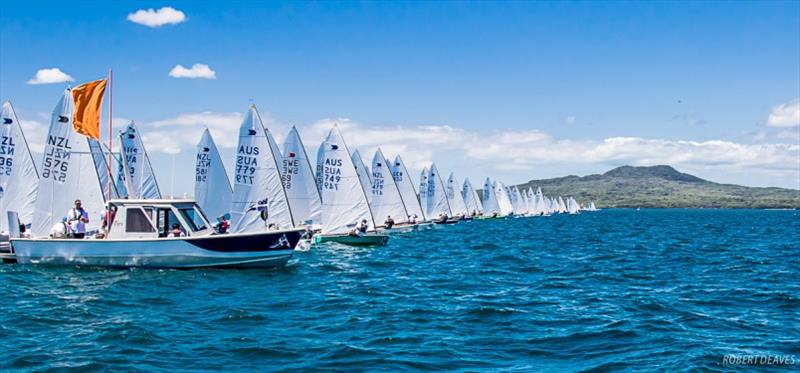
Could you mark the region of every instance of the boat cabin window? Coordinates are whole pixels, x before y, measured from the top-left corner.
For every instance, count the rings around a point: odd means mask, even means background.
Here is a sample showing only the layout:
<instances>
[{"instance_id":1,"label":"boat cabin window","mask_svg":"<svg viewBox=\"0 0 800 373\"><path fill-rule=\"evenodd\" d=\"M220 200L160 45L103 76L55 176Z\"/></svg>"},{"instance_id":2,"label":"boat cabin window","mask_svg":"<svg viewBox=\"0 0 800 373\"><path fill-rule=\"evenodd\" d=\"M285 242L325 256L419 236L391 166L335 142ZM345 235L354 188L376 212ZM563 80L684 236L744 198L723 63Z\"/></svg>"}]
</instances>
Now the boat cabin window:
<instances>
[{"instance_id":1,"label":"boat cabin window","mask_svg":"<svg viewBox=\"0 0 800 373\"><path fill-rule=\"evenodd\" d=\"M167 237L172 229L173 224L178 224L183 232L186 232L186 230L182 223L179 219L175 214L171 208L157 208L157 215L158 219L157 222L159 237Z\"/></svg>"},{"instance_id":2,"label":"boat cabin window","mask_svg":"<svg viewBox=\"0 0 800 373\"><path fill-rule=\"evenodd\" d=\"M151 220L147 217L142 209L138 208L127 208L126 219L126 232L131 233L148 233L155 232L155 229L152 224Z\"/></svg>"},{"instance_id":3,"label":"boat cabin window","mask_svg":"<svg viewBox=\"0 0 800 373\"><path fill-rule=\"evenodd\" d=\"M196 232L202 230L207 229L206 224L201 213L191 206L186 207L180 207L179 210L184 219L191 227L192 231Z\"/></svg>"}]
</instances>

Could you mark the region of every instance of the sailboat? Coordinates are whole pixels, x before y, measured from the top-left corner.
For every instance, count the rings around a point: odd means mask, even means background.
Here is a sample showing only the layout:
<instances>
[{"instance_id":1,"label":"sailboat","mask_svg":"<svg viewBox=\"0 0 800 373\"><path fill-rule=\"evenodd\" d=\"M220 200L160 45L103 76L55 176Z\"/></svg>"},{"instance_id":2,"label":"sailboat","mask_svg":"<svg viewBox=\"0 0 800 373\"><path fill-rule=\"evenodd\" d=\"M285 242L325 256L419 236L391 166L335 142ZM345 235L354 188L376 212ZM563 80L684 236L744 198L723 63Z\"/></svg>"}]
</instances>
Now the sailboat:
<instances>
[{"instance_id":1,"label":"sailboat","mask_svg":"<svg viewBox=\"0 0 800 373\"><path fill-rule=\"evenodd\" d=\"M239 140L237 148L236 164L231 208L232 226L232 232L257 232L269 229L288 229L294 227L292 214L283 184L279 166L280 154L275 154L276 145L270 144L271 140L254 104L249 110L239 130Z\"/></svg>"},{"instance_id":2,"label":"sailboat","mask_svg":"<svg viewBox=\"0 0 800 373\"><path fill-rule=\"evenodd\" d=\"M428 185L429 171L427 167L423 167L420 173L419 192L419 199L422 210L426 221L432 221L431 217L427 215L428 194Z\"/></svg>"},{"instance_id":3,"label":"sailboat","mask_svg":"<svg viewBox=\"0 0 800 373\"><path fill-rule=\"evenodd\" d=\"M325 139L320 145L317 155L317 179L322 202L321 215L321 233L314 235L316 243L329 242L335 242L351 245L385 245L389 239L388 235L371 232L359 235L350 235L352 231L359 222L366 221L369 230L374 230L376 225L368 201L366 192L356 170L353 159L337 126L335 124Z\"/></svg>"},{"instance_id":4,"label":"sailboat","mask_svg":"<svg viewBox=\"0 0 800 373\"><path fill-rule=\"evenodd\" d=\"M6 101L0 110L0 137L0 205L0 231L11 232L17 230L9 228L8 212L16 212L18 221L11 222L17 229L19 225L28 226L33 220L39 176L27 142L18 119L11 103ZM7 235L4 240L7 245Z\"/></svg>"},{"instance_id":5,"label":"sailboat","mask_svg":"<svg viewBox=\"0 0 800 373\"><path fill-rule=\"evenodd\" d=\"M580 207L576 200L571 196L569 196L567 202L567 210L569 214L578 214L580 210Z\"/></svg>"},{"instance_id":6,"label":"sailboat","mask_svg":"<svg viewBox=\"0 0 800 373\"><path fill-rule=\"evenodd\" d=\"M435 163L430 166L427 181L427 191L426 196L427 198L426 215L432 219L437 223L442 224L449 224L458 221L449 219L453 216L447 197L443 182Z\"/></svg>"},{"instance_id":7,"label":"sailboat","mask_svg":"<svg viewBox=\"0 0 800 373\"><path fill-rule=\"evenodd\" d=\"M318 229L321 225L321 199L311 164L297 128L293 125L284 143L283 162L283 180L296 227L304 224L310 225L313 229Z\"/></svg>"},{"instance_id":8,"label":"sailboat","mask_svg":"<svg viewBox=\"0 0 800 373\"><path fill-rule=\"evenodd\" d=\"M561 196L558 196L557 201L557 205L558 211L559 213L563 213L567 212L566 204Z\"/></svg>"},{"instance_id":9,"label":"sailboat","mask_svg":"<svg viewBox=\"0 0 800 373\"><path fill-rule=\"evenodd\" d=\"M216 219L230 212L233 192L225 167L214 140L208 129L205 129L197 146L196 161L196 171L194 189L194 193L196 201L210 219Z\"/></svg>"},{"instance_id":10,"label":"sailboat","mask_svg":"<svg viewBox=\"0 0 800 373\"><path fill-rule=\"evenodd\" d=\"M404 204L399 190L393 178L390 165L384 156L380 148L378 148L375 153L372 162L372 185L369 191L370 196L369 203L372 211L377 220L378 227L397 229L401 226L409 224L409 215ZM390 216L398 228L387 227L384 223L380 223L382 218L386 222Z\"/></svg>"},{"instance_id":11,"label":"sailboat","mask_svg":"<svg viewBox=\"0 0 800 373\"><path fill-rule=\"evenodd\" d=\"M399 191L404 205L409 216L409 220L419 223L425 220L425 216L422 209L413 183L406 167L400 155L397 155L393 164L392 171L392 175Z\"/></svg>"},{"instance_id":12,"label":"sailboat","mask_svg":"<svg viewBox=\"0 0 800 373\"><path fill-rule=\"evenodd\" d=\"M482 201L483 205L483 218L491 218L502 217L494 184L491 179L487 177L484 184L482 191L483 195Z\"/></svg>"},{"instance_id":13,"label":"sailboat","mask_svg":"<svg viewBox=\"0 0 800 373\"><path fill-rule=\"evenodd\" d=\"M498 204L500 211L500 216L510 216L514 215L514 209L508 192L504 185L500 181L495 181L495 185L494 187L497 198Z\"/></svg>"},{"instance_id":14,"label":"sailboat","mask_svg":"<svg viewBox=\"0 0 800 373\"><path fill-rule=\"evenodd\" d=\"M131 121L120 135L121 144L123 151L123 164L126 171L126 186L128 197L132 199L160 199L161 195L150 160L143 143L140 135L133 121Z\"/></svg>"},{"instance_id":15,"label":"sailboat","mask_svg":"<svg viewBox=\"0 0 800 373\"><path fill-rule=\"evenodd\" d=\"M461 190L462 196L465 202L465 206L470 216L477 216L483 214L483 207L479 198L477 192L473 187L469 179L467 177L463 183L462 192Z\"/></svg>"},{"instance_id":16,"label":"sailboat","mask_svg":"<svg viewBox=\"0 0 800 373\"><path fill-rule=\"evenodd\" d=\"M458 182L453 173L451 173L448 178L446 187L445 188L448 201L453 215L462 219L467 219L471 220L471 218L462 195L458 187Z\"/></svg>"},{"instance_id":17,"label":"sailboat","mask_svg":"<svg viewBox=\"0 0 800 373\"><path fill-rule=\"evenodd\" d=\"M594 201L590 201L588 207L584 210L587 211L598 211L600 210L596 208Z\"/></svg>"}]
</instances>

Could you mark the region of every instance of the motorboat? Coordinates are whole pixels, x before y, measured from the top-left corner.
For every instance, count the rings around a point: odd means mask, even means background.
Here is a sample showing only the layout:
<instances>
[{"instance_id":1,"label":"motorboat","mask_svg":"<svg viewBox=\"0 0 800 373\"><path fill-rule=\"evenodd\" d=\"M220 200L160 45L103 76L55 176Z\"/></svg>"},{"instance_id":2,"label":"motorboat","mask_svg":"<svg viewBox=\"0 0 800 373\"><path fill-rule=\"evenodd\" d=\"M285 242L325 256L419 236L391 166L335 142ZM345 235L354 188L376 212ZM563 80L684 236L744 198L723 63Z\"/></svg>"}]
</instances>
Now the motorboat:
<instances>
[{"instance_id":1,"label":"motorboat","mask_svg":"<svg viewBox=\"0 0 800 373\"><path fill-rule=\"evenodd\" d=\"M304 229L300 228L267 231L266 224L264 231L244 233L218 233L209 222L202 210L194 200L137 200L117 199L108 201L106 209L111 219L108 228L89 238L79 239L54 237L34 238L11 238L11 247L18 263L23 264L78 265L110 267L183 268L215 267L230 268L276 267L285 265L291 257Z\"/></svg>"}]
</instances>

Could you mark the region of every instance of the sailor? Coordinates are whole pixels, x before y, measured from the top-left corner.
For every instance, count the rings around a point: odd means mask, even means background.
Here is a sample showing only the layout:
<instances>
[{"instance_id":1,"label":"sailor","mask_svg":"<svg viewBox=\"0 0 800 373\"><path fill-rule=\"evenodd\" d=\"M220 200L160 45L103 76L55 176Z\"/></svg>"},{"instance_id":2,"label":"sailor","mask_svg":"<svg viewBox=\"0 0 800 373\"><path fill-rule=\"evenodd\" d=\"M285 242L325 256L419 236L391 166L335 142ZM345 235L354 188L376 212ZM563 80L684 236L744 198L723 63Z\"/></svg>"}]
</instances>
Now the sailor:
<instances>
[{"instance_id":1,"label":"sailor","mask_svg":"<svg viewBox=\"0 0 800 373\"><path fill-rule=\"evenodd\" d=\"M53 225L50 232L50 238L66 238L69 233L67 222L67 218L65 215L60 221Z\"/></svg>"},{"instance_id":2,"label":"sailor","mask_svg":"<svg viewBox=\"0 0 800 373\"><path fill-rule=\"evenodd\" d=\"M105 210L102 217L102 221L101 230L104 235L108 235L107 234L110 229L110 226L113 222L117 212L117 206L110 206L110 210L108 209Z\"/></svg>"},{"instance_id":3,"label":"sailor","mask_svg":"<svg viewBox=\"0 0 800 373\"><path fill-rule=\"evenodd\" d=\"M359 224L358 222L354 224L353 228L349 233L349 235L355 237L359 237L361 236L360 223Z\"/></svg>"},{"instance_id":4,"label":"sailor","mask_svg":"<svg viewBox=\"0 0 800 373\"><path fill-rule=\"evenodd\" d=\"M223 234L227 232L230 226L230 225L228 221L230 215L227 213L217 218L218 222L216 227L217 229L217 233Z\"/></svg>"},{"instance_id":5,"label":"sailor","mask_svg":"<svg viewBox=\"0 0 800 373\"><path fill-rule=\"evenodd\" d=\"M176 223L172 225L172 228L170 232L167 237L185 237L185 234L181 229L179 224Z\"/></svg>"},{"instance_id":6,"label":"sailor","mask_svg":"<svg viewBox=\"0 0 800 373\"><path fill-rule=\"evenodd\" d=\"M412 224L416 224L417 222L417 215L415 214L411 216L410 215L409 222Z\"/></svg>"},{"instance_id":7,"label":"sailor","mask_svg":"<svg viewBox=\"0 0 800 373\"><path fill-rule=\"evenodd\" d=\"M72 238L79 239L85 238L86 230L86 225L89 221L88 213L82 208L81 200L77 199L74 203L74 208L68 211L67 214L68 219L67 222L70 232Z\"/></svg>"},{"instance_id":8,"label":"sailor","mask_svg":"<svg viewBox=\"0 0 800 373\"><path fill-rule=\"evenodd\" d=\"M361 223L357 226L358 229L361 234L363 234L367 232L368 225L366 219L362 219Z\"/></svg>"},{"instance_id":9,"label":"sailor","mask_svg":"<svg viewBox=\"0 0 800 373\"><path fill-rule=\"evenodd\" d=\"M387 216L387 218L384 224L387 229L391 229L395 223L391 216Z\"/></svg>"}]
</instances>

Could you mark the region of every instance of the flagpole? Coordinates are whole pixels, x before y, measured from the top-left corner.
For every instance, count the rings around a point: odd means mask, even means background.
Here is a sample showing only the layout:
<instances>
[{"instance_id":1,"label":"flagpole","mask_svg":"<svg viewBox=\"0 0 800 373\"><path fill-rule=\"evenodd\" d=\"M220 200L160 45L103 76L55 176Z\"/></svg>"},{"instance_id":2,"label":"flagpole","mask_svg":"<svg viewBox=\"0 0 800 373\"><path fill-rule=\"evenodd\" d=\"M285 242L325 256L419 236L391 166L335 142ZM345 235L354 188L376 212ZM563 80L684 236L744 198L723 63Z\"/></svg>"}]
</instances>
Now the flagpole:
<instances>
[{"instance_id":1,"label":"flagpole","mask_svg":"<svg viewBox=\"0 0 800 373\"><path fill-rule=\"evenodd\" d=\"M108 161L108 171L109 175L108 192L108 199L110 200L112 197L112 183L115 182L112 171L113 143L113 123L112 125L113 117L113 93L112 91L113 87L112 83L113 77L113 72L111 68L109 68L108 76L109 98L109 111L108 126L108 146L109 150Z\"/></svg>"}]
</instances>

